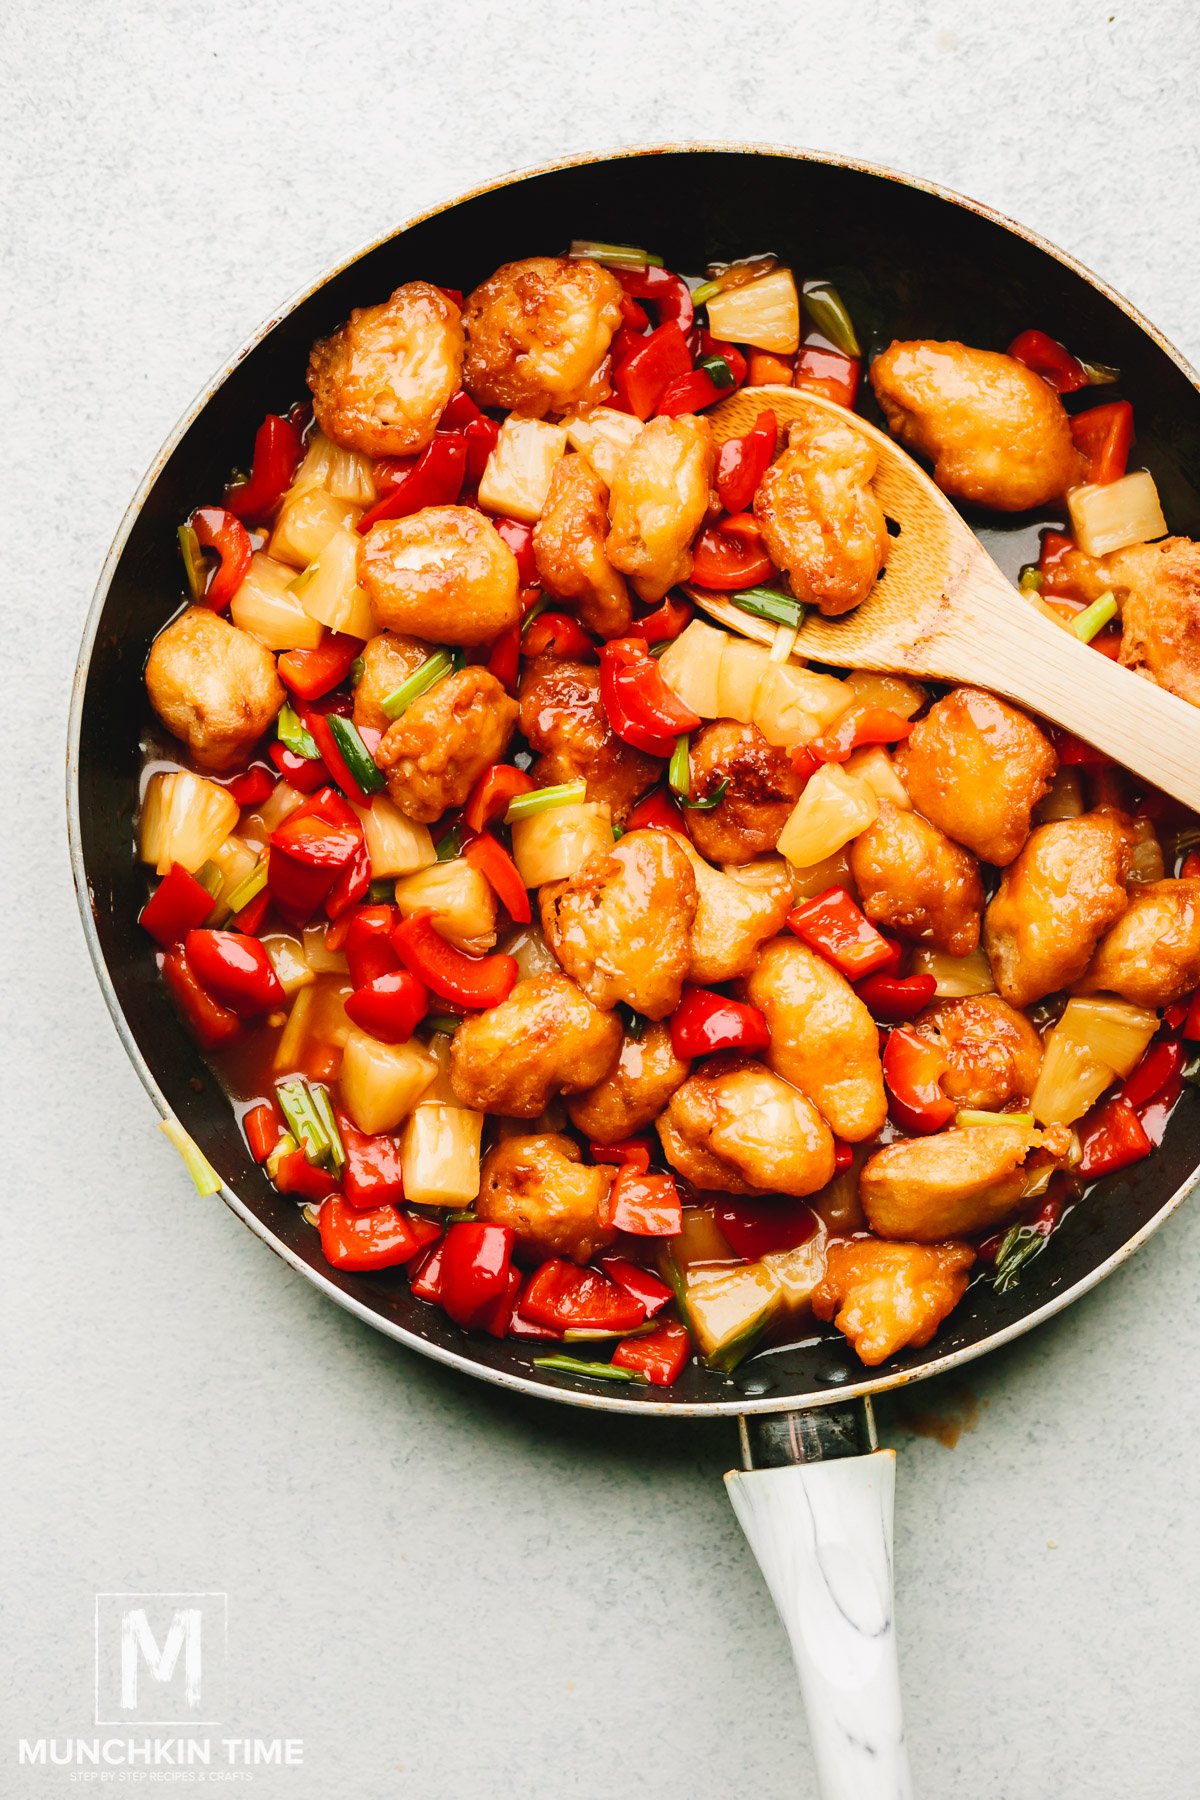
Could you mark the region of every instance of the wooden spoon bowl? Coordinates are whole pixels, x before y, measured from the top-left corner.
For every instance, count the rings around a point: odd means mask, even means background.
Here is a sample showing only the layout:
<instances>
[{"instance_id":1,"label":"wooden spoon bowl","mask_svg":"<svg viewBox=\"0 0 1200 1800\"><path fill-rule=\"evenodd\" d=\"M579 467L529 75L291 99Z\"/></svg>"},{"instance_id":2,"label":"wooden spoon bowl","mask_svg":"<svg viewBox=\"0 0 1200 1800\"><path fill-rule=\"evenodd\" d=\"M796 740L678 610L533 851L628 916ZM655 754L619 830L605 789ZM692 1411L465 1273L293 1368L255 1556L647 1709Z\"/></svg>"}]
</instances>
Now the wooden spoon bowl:
<instances>
[{"instance_id":1,"label":"wooden spoon bowl","mask_svg":"<svg viewBox=\"0 0 1200 1800\"><path fill-rule=\"evenodd\" d=\"M794 654L840 667L890 671L988 687L1071 731L1191 808L1200 811L1200 709L1100 655L1022 599L954 507L921 467L886 434L853 413L821 397L781 385L741 389L708 414L718 442L747 432L765 407L773 410L781 427L813 408L829 412L867 437L879 457L874 486L893 529L885 571L862 606L836 619L808 612L797 636ZM689 588L697 604L722 624L760 642L772 642L776 628L745 613L719 595Z\"/></svg>"}]
</instances>

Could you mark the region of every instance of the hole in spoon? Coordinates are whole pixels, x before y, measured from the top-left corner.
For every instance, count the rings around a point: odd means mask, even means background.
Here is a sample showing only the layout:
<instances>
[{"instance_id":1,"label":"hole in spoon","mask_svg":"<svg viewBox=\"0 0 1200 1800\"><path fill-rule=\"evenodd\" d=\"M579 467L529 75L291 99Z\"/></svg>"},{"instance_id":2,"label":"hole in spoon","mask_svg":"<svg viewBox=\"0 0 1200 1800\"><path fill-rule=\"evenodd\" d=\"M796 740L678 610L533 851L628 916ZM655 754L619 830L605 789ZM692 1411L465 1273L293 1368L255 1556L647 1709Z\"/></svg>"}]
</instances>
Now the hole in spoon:
<instances>
[{"instance_id":1,"label":"hole in spoon","mask_svg":"<svg viewBox=\"0 0 1200 1800\"><path fill-rule=\"evenodd\" d=\"M897 537L901 535L902 528L900 523L890 517L885 517L885 521L888 533L893 537Z\"/></svg>"}]
</instances>

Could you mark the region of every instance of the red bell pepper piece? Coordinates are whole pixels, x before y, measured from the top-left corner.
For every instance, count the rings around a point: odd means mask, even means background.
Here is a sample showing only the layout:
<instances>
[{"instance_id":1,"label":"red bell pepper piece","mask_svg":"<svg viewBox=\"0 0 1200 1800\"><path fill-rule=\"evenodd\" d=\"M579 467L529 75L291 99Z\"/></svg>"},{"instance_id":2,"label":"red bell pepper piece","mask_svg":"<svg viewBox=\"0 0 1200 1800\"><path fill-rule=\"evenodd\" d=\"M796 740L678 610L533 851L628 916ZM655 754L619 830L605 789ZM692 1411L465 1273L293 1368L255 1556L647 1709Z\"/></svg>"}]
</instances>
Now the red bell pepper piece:
<instances>
[{"instance_id":1,"label":"red bell pepper piece","mask_svg":"<svg viewBox=\"0 0 1200 1800\"><path fill-rule=\"evenodd\" d=\"M835 1138L835 1175L841 1174L850 1168L853 1162L854 1154L853 1145Z\"/></svg>"},{"instance_id":2,"label":"red bell pepper piece","mask_svg":"<svg viewBox=\"0 0 1200 1800\"><path fill-rule=\"evenodd\" d=\"M477 1220L449 1225L444 1242L441 1266L441 1304L450 1318L466 1329L483 1326L508 1291L515 1235L511 1228Z\"/></svg>"},{"instance_id":3,"label":"red bell pepper piece","mask_svg":"<svg viewBox=\"0 0 1200 1800\"><path fill-rule=\"evenodd\" d=\"M635 747L657 756L671 756L677 736L695 730L701 724L700 716L684 705L668 686L656 660L649 653L644 640L628 637L609 642L600 649L600 684L603 707L615 734Z\"/></svg>"},{"instance_id":4,"label":"red bell pepper piece","mask_svg":"<svg viewBox=\"0 0 1200 1800\"><path fill-rule=\"evenodd\" d=\"M1063 728L1051 726L1049 732L1061 765L1100 768L1116 766L1111 757Z\"/></svg>"},{"instance_id":5,"label":"red bell pepper piece","mask_svg":"<svg viewBox=\"0 0 1200 1800\"><path fill-rule=\"evenodd\" d=\"M737 346L727 341L716 339L706 326L693 325L689 338L689 345L695 362L718 356L726 363L732 381L723 391L727 394L743 384L746 378L748 367L746 358Z\"/></svg>"},{"instance_id":6,"label":"red bell pepper piece","mask_svg":"<svg viewBox=\"0 0 1200 1800\"><path fill-rule=\"evenodd\" d=\"M912 1020L933 1001L936 991L935 976L923 974L900 978L878 972L868 976L857 984L856 991L876 1019L891 1023Z\"/></svg>"},{"instance_id":7,"label":"red bell pepper piece","mask_svg":"<svg viewBox=\"0 0 1200 1800\"><path fill-rule=\"evenodd\" d=\"M438 422L438 430L449 431L456 431L485 416L473 398L461 388L447 403Z\"/></svg>"},{"instance_id":8,"label":"red bell pepper piece","mask_svg":"<svg viewBox=\"0 0 1200 1800\"><path fill-rule=\"evenodd\" d=\"M616 1256L607 1256L601 1259L601 1267L604 1273L622 1289L636 1298L642 1305L647 1317L652 1317L673 1299L672 1290L654 1274L631 1260Z\"/></svg>"},{"instance_id":9,"label":"red bell pepper piece","mask_svg":"<svg viewBox=\"0 0 1200 1800\"><path fill-rule=\"evenodd\" d=\"M643 269L618 270L614 271L626 295L638 302L648 302L655 310L660 322L673 322L684 335L693 328L694 304L687 283L680 277L665 268L648 265Z\"/></svg>"},{"instance_id":10,"label":"red bell pepper piece","mask_svg":"<svg viewBox=\"0 0 1200 1800\"><path fill-rule=\"evenodd\" d=\"M241 1021L236 1013L222 1004L206 991L189 962L183 948L173 948L166 953L162 965L162 974L176 1004L201 1048L205 1050L213 1050L226 1046L241 1035Z\"/></svg>"},{"instance_id":11,"label":"red bell pepper piece","mask_svg":"<svg viewBox=\"0 0 1200 1800\"><path fill-rule=\"evenodd\" d=\"M644 421L651 417L668 387L676 379L691 372L692 360L684 334L677 323L668 320L644 339L637 340L637 347L615 366L612 377L615 392L631 413Z\"/></svg>"},{"instance_id":12,"label":"red bell pepper piece","mask_svg":"<svg viewBox=\"0 0 1200 1800\"><path fill-rule=\"evenodd\" d=\"M673 1237L682 1229L682 1204L675 1181L669 1174L651 1174L648 1170L649 1152L635 1140L630 1143L636 1154L622 1159L622 1165L600 1210L601 1222L627 1234L646 1237ZM597 1160L612 1161L614 1152L627 1147L618 1145L609 1147Z\"/></svg>"},{"instance_id":13,"label":"red bell pepper piece","mask_svg":"<svg viewBox=\"0 0 1200 1800\"><path fill-rule=\"evenodd\" d=\"M271 904L271 896L268 888L262 888L231 920L231 927L237 932L253 937L261 936L264 923Z\"/></svg>"},{"instance_id":14,"label":"red bell pepper piece","mask_svg":"<svg viewBox=\"0 0 1200 1800\"><path fill-rule=\"evenodd\" d=\"M743 512L749 508L762 478L774 457L778 435L778 426L775 413L766 408L758 416L752 429L742 436L726 440L720 447L716 461L715 483L721 503L727 513L735 514Z\"/></svg>"},{"instance_id":15,"label":"red bell pepper piece","mask_svg":"<svg viewBox=\"0 0 1200 1800\"><path fill-rule=\"evenodd\" d=\"M393 1206L385 1205L370 1211L357 1211L336 1194L325 1200L319 1215L319 1227L323 1254L333 1266L350 1271L371 1271L393 1266L409 1261L421 1246L406 1216Z\"/></svg>"},{"instance_id":16,"label":"red bell pepper piece","mask_svg":"<svg viewBox=\"0 0 1200 1800\"><path fill-rule=\"evenodd\" d=\"M1066 557L1077 549L1074 538L1063 533L1048 529L1042 533L1038 568L1043 577L1043 592L1056 592L1055 581L1060 574Z\"/></svg>"},{"instance_id":17,"label":"red bell pepper piece","mask_svg":"<svg viewBox=\"0 0 1200 1800\"><path fill-rule=\"evenodd\" d=\"M1173 1033L1178 1033L1185 1024L1190 1007L1187 1000L1177 1002L1165 1009L1162 1018L1163 1027ZM1180 875L1186 877L1200 872L1200 856L1193 852L1185 861ZM1187 864L1196 856L1197 869L1189 870Z\"/></svg>"},{"instance_id":18,"label":"red bell pepper piece","mask_svg":"<svg viewBox=\"0 0 1200 1800\"><path fill-rule=\"evenodd\" d=\"M517 1305L523 1282L521 1270L510 1266L504 1290L495 1303L481 1318L477 1327L497 1339L502 1339L510 1335L511 1326L516 1314Z\"/></svg>"},{"instance_id":19,"label":"red bell pepper piece","mask_svg":"<svg viewBox=\"0 0 1200 1800\"><path fill-rule=\"evenodd\" d=\"M345 681L363 646L360 640L344 634L330 634L320 645L310 649L293 649L285 652L278 658L277 669L281 680L300 700L311 701L320 698Z\"/></svg>"},{"instance_id":20,"label":"red bell pepper piece","mask_svg":"<svg viewBox=\"0 0 1200 1800\"><path fill-rule=\"evenodd\" d=\"M280 1138L282 1129L275 1107L269 1102L260 1102L253 1107L243 1116L242 1125L252 1155L257 1162L264 1163Z\"/></svg>"},{"instance_id":21,"label":"red bell pepper piece","mask_svg":"<svg viewBox=\"0 0 1200 1800\"><path fill-rule=\"evenodd\" d=\"M515 693L519 675L521 651L521 634L519 626L513 626L494 640L486 665L488 672L494 676L509 693Z\"/></svg>"},{"instance_id":22,"label":"red bell pepper piece","mask_svg":"<svg viewBox=\"0 0 1200 1800\"><path fill-rule=\"evenodd\" d=\"M453 504L460 495L467 468L467 442L462 436L447 434L436 436L406 475L371 507L358 521L357 531L364 535L375 525L383 521L406 517L427 507Z\"/></svg>"},{"instance_id":23,"label":"red bell pepper piece","mask_svg":"<svg viewBox=\"0 0 1200 1800\"><path fill-rule=\"evenodd\" d=\"M611 1360L612 1366L640 1373L653 1385L670 1386L676 1381L686 1365L691 1349L690 1337L686 1327L676 1321L668 1321L654 1332L640 1337L624 1340L617 1345Z\"/></svg>"},{"instance_id":24,"label":"red bell pepper piece","mask_svg":"<svg viewBox=\"0 0 1200 1800\"><path fill-rule=\"evenodd\" d=\"M346 1155L346 1163L341 1177L346 1202L357 1210L371 1210L387 1204L397 1204L403 1197L403 1182L399 1139L391 1136L363 1134L339 1109L337 1119Z\"/></svg>"},{"instance_id":25,"label":"red bell pepper piece","mask_svg":"<svg viewBox=\"0 0 1200 1800\"><path fill-rule=\"evenodd\" d=\"M225 609L240 586L249 568L253 550L251 539L244 525L230 512L218 507L200 507L193 512L188 522L201 548L215 551L220 559L218 568L200 602L218 613Z\"/></svg>"},{"instance_id":26,"label":"red bell pepper piece","mask_svg":"<svg viewBox=\"0 0 1200 1800\"><path fill-rule=\"evenodd\" d=\"M680 635L693 616L693 608L686 602L669 596L654 610L634 621L629 628L629 635L641 638L648 644L671 641Z\"/></svg>"},{"instance_id":27,"label":"red bell pepper piece","mask_svg":"<svg viewBox=\"0 0 1200 1800\"><path fill-rule=\"evenodd\" d=\"M1182 1067L1185 1053L1182 1045L1177 1039L1158 1042L1150 1046L1119 1090L1116 1098L1124 1101L1137 1111L1155 1102L1169 1086Z\"/></svg>"},{"instance_id":28,"label":"red bell pepper piece","mask_svg":"<svg viewBox=\"0 0 1200 1800\"><path fill-rule=\"evenodd\" d=\"M765 1015L756 1007L698 986L684 985L680 1004L670 1020L672 1044L676 1057L690 1059L722 1050L739 1048L751 1051L767 1048L771 1039Z\"/></svg>"},{"instance_id":29,"label":"red bell pepper piece","mask_svg":"<svg viewBox=\"0 0 1200 1800\"><path fill-rule=\"evenodd\" d=\"M640 304L630 296L623 293L621 299L622 325L635 333L642 333L649 329L650 316Z\"/></svg>"},{"instance_id":30,"label":"red bell pepper piece","mask_svg":"<svg viewBox=\"0 0 1200 1800\"><path fill-rule=\"evenodd\" d=\"M386 1044L401 1044L409 1041L417 1025L428 1011L428 994L423 984L406 969L398 969L378 976L358 988L344 1000L345 1011L353 1023Z\"/></svg>"},{"instance_id":31,"label":"red bell pepper piece","mask_svg":"<svg viewBox=\"0 0 1200 1800\"><path fill-rule=\"evenodd\" d=\"M788 914L787 923L794 933L820 954L852 982L890 965L896 952L890 941L878 932L844 888L832 887L820 895L804 902Z\"/></svg>"},{"instance_id":32,"label":"red bell pepper piece","mask_svg":"<svg viewBox=\"0 0 1200 1800\"><path fill-rule=\"evenodd\" d=\"M332 782L360 807L369 808L374 797L363 790L352 773L334 737L326 716L311 706L305 706L300 709L301 720L316 744Z\"/></svg>"},{"instance_id":33,"label":"red bell pepper piece","mask_svg":"<svg viewBox=\"0 0 1200 1800\"><path fill-rule=\"evenodd\" d=\"M163 948L169 949L183 940L189 932L202 924L213 908L213 899L206 889L178 863L174 863L142 911L139 922Z\"/></svg>"},{"instance_id":34,"label":"red bell pepper piece","mask_svg":"<svg viewBox=\"0 0 1200 1800\"><path fill-rule=\"evenodd\" d=\"M262 765L256 765L228 783L227 790L240 807L254 807L266 800L275 787L277 777Z\"/></svg>"},{"instance_id":35,"label":"red bell pepper piece","mask_svg":"<svg viewBox=\"0 0 1200 1800\"><path fill-rule=\"evenodd\" d=\"M701 533L693 547L692 582L703 588L718 591L737 591L765 582L775 575L776 571L764 547L756 523L750 514L736 514L723 519Z\"/></svg>"},{"instance_id":36,"label":"red bell pepper piece","mask_svg":"<svg viewBox=\"0 0 1200 1800\"><path fill-rule=\"evenodd\" d=\"M306 924L315 910L325 902L342 870L355 859L363 838L357 818L332 787L324 787L295 811L271 834L268 867L268 889L273 904L290 924Z\"/></svg>"},{"instance_id":37,"label":"red bell pepper piece","mask_svg":"<svg viewBox=\"0 0 1200 1800\"><path fill-rule=\"evenodd\" d=\"M649 1136L639 1136L607 1144L590 1142L589 1147L593 1162L618 1165L631 1168L638 1172L644 1172L649 1168L654 1146Z\"/></svg>"},{"instance_id":38,"label":"red bell pepper piece","mask_svg":"<svg viewBox=\"0 0 1200 1800\"><path fill-rule=\"evenodd\" d=\"M892 1116L903 1130L915 1135L924 1135L936 1131L948 1122L955 1112L955 1103L943 1093L939 1082L948 1065L943 1052L935 1045L900 1026L889 1034L882 1061L884 1079L889 1091Z\"/></svg>"},{"instance_id":39,"label":"red bell pepper piece","mask_svg":"<svg viewBox=\"0 0 1200 1800\"><path fill-rule=\"evenodd\" d=\"M296 1195L311 1201L322 1202L328 1197L337 1193L337 1178L326 1169L308 1162L302 1148L297 1147L278 1159L272 1179L275 1186L281 1193Z\"/></svg>"},{"instance_id":40,"label":"red bell pepper piece","mask_svg":"<svg viewBox=\"0 0 1200 1800\"><path fill-rule=\"evenodd\" d=\"M329 784L330 778L329 773L321 760L301 757L279 741L275 741L268 747L268 755L282 777L293 787L299 791L309 793Z\"/></svg>"},{"instance_id":41,"label":"red bell pepper piece","mask_svg":"<svg viewBox=\"0 0 1200 1800\"><path fill-rule=\"evenodd\" d=\"M226 487L223 499L224 508L245 523L260 523L272 514L290 485L303 455L301 432L290 418L268 414L256 433L250 477Z\"/></svg>"},{"instance_id":42,"label":"red bell pepper piece","mask_svg":"<svg viewBox=\"0 0 1200 1800\"><path fill-rule=\"evenodd\" d=\"M534 587L540 582L533 546L533 527L528 523L505 517L496 517L491 521L498 534L512 552L517 561L519 585L523 588Z\"/></svg>"},{"instance_id":43,"label":"red bell pepper piece","mask_svg":"<svg viewBox=\"0 0 1200 1800\"><path fill-rule=\"evenodd\" d=\"M271 834L269 840L272 850L279 850L308 867L324 871L336 872L345 867L363 840L359 822L351 816L350 822L340 821L316 809L313 801L294 810Z\"/></svg>"},{"instance_id":44,"label":"red bell pepper piece","mask_svg":"<svg viewBox=\"0 0 1200 1800\"><path fill-rule=\"evenodd\" d=\"M818 761L823 763L844 762L854 750L860 747L894 743L905 739L913 729L913 721L889 709L881 708L868 708L860 712L852 709L827 732L807 746Z\"/></svg>"},{"instance_id":45,"label":"red bell pepper piece","mask_svg":"<svg viewBox=\"0 0 1200 1800\"><path fill-rule=\"evenodd\" d=\"M816 1231L817 1219L811 1208L804 1200L781 1196L768 1199L740 1198L719 1202L715 1210L715 1217L723 1236L735 1252L750 1262L771 1253L788 1250L808 1241Z\"/></svg>"},{"instance_id":46,"label":"red bell pepper piece","mask_svg":"<svg viewBox=\"0 0 1200 1800\"><path fill-rule=\"evenodd\" d=\"M1152 1142L1136 1112L1128 1100L1118 1096L1096 1110L1081 1133L1082 1151L1079 1171L1084 1180L1092 1180L1117 1171L1147 1156L1153 1148Z\"/></svg>"},{"instance_id":47,"label":"red bell pepper piece","mask_svg":"<svg viewBox=\"0 0 1200 1800\"><path fill-rule=\"evenodd\" d=\"M204 987L224 1006L244 1018L249 1018L282 1004L285 994L265 947L256 939L232 931L193 929L184 941L187 961Z\"/></svg>"},{"instance_id":48,"label":"red bell pepper piece","mask_svg":"<svg viewBox=\"0 0 1200 1800\"><path fill-rule=\"evenodd\" d=\"M1182 1036L1189 1041L1195 1041L1200 1040L1200 990L1196 991L1190 1002L1182 1028Z\"/></svg>"},{"instance_id":49,"label":"red bell pepper piece","mask_svg":"<svg viewBox=\"0 0 1200 1800\"><path fill-rule=\"evenodd\" d=\"M1070 426L1073 443L1088 459L1087 482L1099 484L1109 484L1125 474L1134 437L1132 405L1126 401L1115 401L1075 415L1071 420Z\"/></svg>"},{"instance_id":50,"label":"red bell pepper piece","mask_svg":"<svg viewBox=\"0 0 1200 1800\"><path fill-rule=\"evenodd\" d=\"M1088 385L1088 376L1081 363L1058 341L1039 329L1026 329L1013 340L1008 349L1007 354L1039 375L1059 394L1072 392Z\"/></svg>"},{"instance_id":51,"label":"red bell pepper piece","mask_svg":"<svg viewBox=\"0 0 1200 1800\"><path fill-rule=\"evenodd\" d=\"M468 863L484 876L512 920L517 923L530 923L531 908L527 889L511 856L492 835L485 833L471 840L463 852Z\"/></svg>"},{"instance_id":52,"label":"red bell pepper piece","mask_svg":"<svg viewBox=\"0 0 1200 1800\"><path fill-rule=\"evenodd\" d=\"M426 1251L422 1259L414 1264L410 1280L411 1291L418 1298L429 1303L436 1304L440 1302L441 1290L441 1272L445 1240L442 1236L440 1241Z\"/></svg>"},{"instance_id":53,"label":"red bell pepper piece","mask_svg":"<svg viewBox=\"0 0 1200 1800\"><path fill-rule=\"evenodd\" d=\"M499 1004L508 998L517 979L518 967L514 957L500 953L479 957L470 956L449 943L436 930L431 911L422 911L401 922L392 933L392 941L404 965L438 997L463 1008L483 1009Z\"/></svg>"},{"instance_id":54,"label":"red bell pepper piece","mask_svg":"<svg viewBox=\"0 0 1200 1800\"><path fill-rule=\"evenodd\" d=\"M642 1301L596 1271L557 1258L542 1264L532 1277L518 1304L519 1315L533 1323L544 1325L556 1330L587 1329L622 1331L631 1330L644 1321L646 1314Z\"/></svg>"},{"instance_id":55,"label":"red bell pepper piece","mask_svg":"<svg viewBox=\"0 0 1200 1800\"><path fill-rule=\"evenodd\" d=\"M859 359L848 356L834 348L814 343L802 344L796 360L792 384L798 389L816 393L848 409L852 408L856 399L861 367Z\"/></svg>"},{"instance_id":56,"label":"red bell pepper piece","mask_svg":"<svg viewBox=\"0 0 1200 1800\"><path fill-rule=\"evenodd\" d=\"M465 478L467 482L478 483L497 444L500 433L500 423L489 417L481 414L478 418L469 422L456 434L466 446L466 459Z\"/></svg>"},{"instance_id":57,"label":"red bell pepper piece","mask_svg":"<svg viewBox=\"0 0 1200 1800\"><path fill-rule=\"evenodd\" d=\"M656 788L631 810L626 823L626 831L637 829L659 829L677 832L681 835L688 836L684 813L670 795L660 788Z\"/></svg>"},{"instance_id":58,"label":"red bell pepper piece","mask_svg":"<svg viewBox=\"0 0 1200 1800\"><path fill-rule=\"evenodd\" d=\"M366 898L372 879L370 859L364 842L361 842L351 859L337 876L325 900L326 917L335 922L360 904Z\"/></svg>"},{"instance_id":59,"label":"red bell pepper piece","mask_svg":"<svg viewBox=\"0 0 1200 1800\"><path fill-rule=\"evenodd\" d=\"M547 654L563 657L577 658L590 656L596 648L594 642L574 618L564 612L547 612L538 615L524 634L523 647L529 657Z\"/></svg>"},{"instance_id":60,"label":"red bell pepper piece","mask_svg":"<svg viewBox=\"0 0 1200 1800\"><path fill-rule=\"evenodd\" d=\"M391 942L391 933L398 920L397 910L392 905L380 904L361 908L348 922L343 942L350 979L356 989L400 968L399 959ZM325 942L330 949L337 947L330 944L328 934Z\"/></svg>"},{"instance_id":61,"label":"red bell pepper piece","mask_svg":"<svg viewBox=\"0 0 1200 1800\"><path fill-rule=\"evenodd\" d=\"M655 410L655 415L667 417L697 413L717 402L732 391L731 386L719 387L708 370L695 369L677 377L670 382L661 396Z\"/></svg>"},{"instance_id":62,"label":"red bell pepper piece","mask_svg":"<svg viewBox=\"0 0 1200 1800\"><path fill-rule=\"evenodd\" d=\"M536 784L527 773L509 764L492 764L478 779L467 801L463 815L463 823L470 830L479 834L505 813L511 800L521 794L532 791Z\"/></svg>"}]
</instances>

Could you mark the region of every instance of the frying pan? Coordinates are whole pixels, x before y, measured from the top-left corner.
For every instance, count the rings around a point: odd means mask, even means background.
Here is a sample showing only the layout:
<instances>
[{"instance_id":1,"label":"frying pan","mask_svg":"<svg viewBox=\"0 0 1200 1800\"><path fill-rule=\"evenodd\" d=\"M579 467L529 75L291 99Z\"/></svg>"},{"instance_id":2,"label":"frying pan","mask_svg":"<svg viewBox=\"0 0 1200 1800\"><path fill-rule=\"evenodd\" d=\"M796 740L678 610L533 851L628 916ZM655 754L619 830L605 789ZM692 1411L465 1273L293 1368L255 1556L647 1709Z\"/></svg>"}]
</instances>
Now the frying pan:
<instances>
[{"instance_id":1,"label":"frying pan","mask_svg":"<svg viewBox=\"0 0 1200 1800\"><path fill-rule=\"evenodd\" d=\"M1096 1284L1137 1248L1191 1191L1200 1161L1200 1092L1187 1088L1155 1156L1110 1180L1071 1213L1014 1289L1001 1296L978 1280L929 1348L907 1351L866 1372L832 1333L758 1356L729 1378L690 1367L674 1388L610 1390L530 1365L528 1349L462 1333L446 1316L414 1299L399 1272L355 1277L325 1265L314 1233L250 1158L228 1101L171 1007L137 916L146 890L133 851L141 740L152 725L141 676L149 644L181 596L175 526L197 501L220 491L232 458L267 410L281 411L301 393L309 344L413 276L467 289L507 259L559 250L575 237L648 244L682 270L770 249L802 271L834 280L848 302L869 356L895 337L955 338L998 348L1031 323L1124 372L1120 391L1136 403L1138 459L1153 472L1173 531L1200 535L1200 393L1195 372L1144 318L1080 264L1019 226L951 192L877 168L814 154L753 147L674 146L578 159L500 181L423 215L335 268L266 323L209 383L154 461L126 515L99 582L76 670L67 764L73 872L91 956L120 1037L157 1107L183 1124L221 1176L225 1203L299 1273L354 1315L417 1351L501 1386L579 1406L684 1417L726 1415L739 1423L744 1468L726 1481L787 1627L807 1704L821 1791L830 1800L893 1800L910 1793L890 1606L893 1458L875 1449L869 1396L956 1367L1026 1331ZM1011 574L1036 555L1041 515L971 518L997 562Z\"/></svg>"}]
</instances>

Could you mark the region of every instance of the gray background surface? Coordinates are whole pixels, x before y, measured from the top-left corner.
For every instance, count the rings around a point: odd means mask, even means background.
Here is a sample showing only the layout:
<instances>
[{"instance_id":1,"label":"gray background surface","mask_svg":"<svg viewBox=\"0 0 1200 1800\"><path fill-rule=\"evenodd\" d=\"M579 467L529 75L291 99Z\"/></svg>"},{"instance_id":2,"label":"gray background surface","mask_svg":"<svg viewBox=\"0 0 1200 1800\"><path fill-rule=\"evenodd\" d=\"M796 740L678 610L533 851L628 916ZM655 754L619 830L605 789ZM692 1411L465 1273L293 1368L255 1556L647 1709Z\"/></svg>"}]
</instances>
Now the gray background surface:
<instances>
[{"instance_id":1,"label":"gray background surface","mask_svg":"<svg viewBox=\"0 0 1200 1800\"><path fill-rule=\"evenodd\" d=\"M69 677L92 584L130 494L161 439L213 367L286 295L356 244L458 189L562 152L679 137L773 140L855 153L965 189L1057 239L1125 290L1193 358L1200 356L1195 250L1200 14L1185 0L1010 0L1009 4L626 0L586 12L547 0L391 5L11 1L4 35L3 356L3 799L4 1193L0 1795L66 1794L67 1773L17 1772L16 1737L91 1731L92 1596L98 1589L228 1590L233 1733L304 1737L305 1765L254 1783L289 1800L457 1800L811 1795L812 1775L785 1643L720 1487L735 1448L725 1427L632 1427L499 1396L406 1354L317 1299L216 1202L197 1200L119 1046L91 977L70 891L60 790ZM1199 1367L1200 1210L1193 1205L1112 1282L1031 1339L918 1398L927 1409L979 1415L953 1454L885 1412L900 1458L897 1543L900 1624L916 1785L926 1800L1179 1796L1196 1792L1197 1464L1190 1437Z\"/></svg>"}]
</instances>

